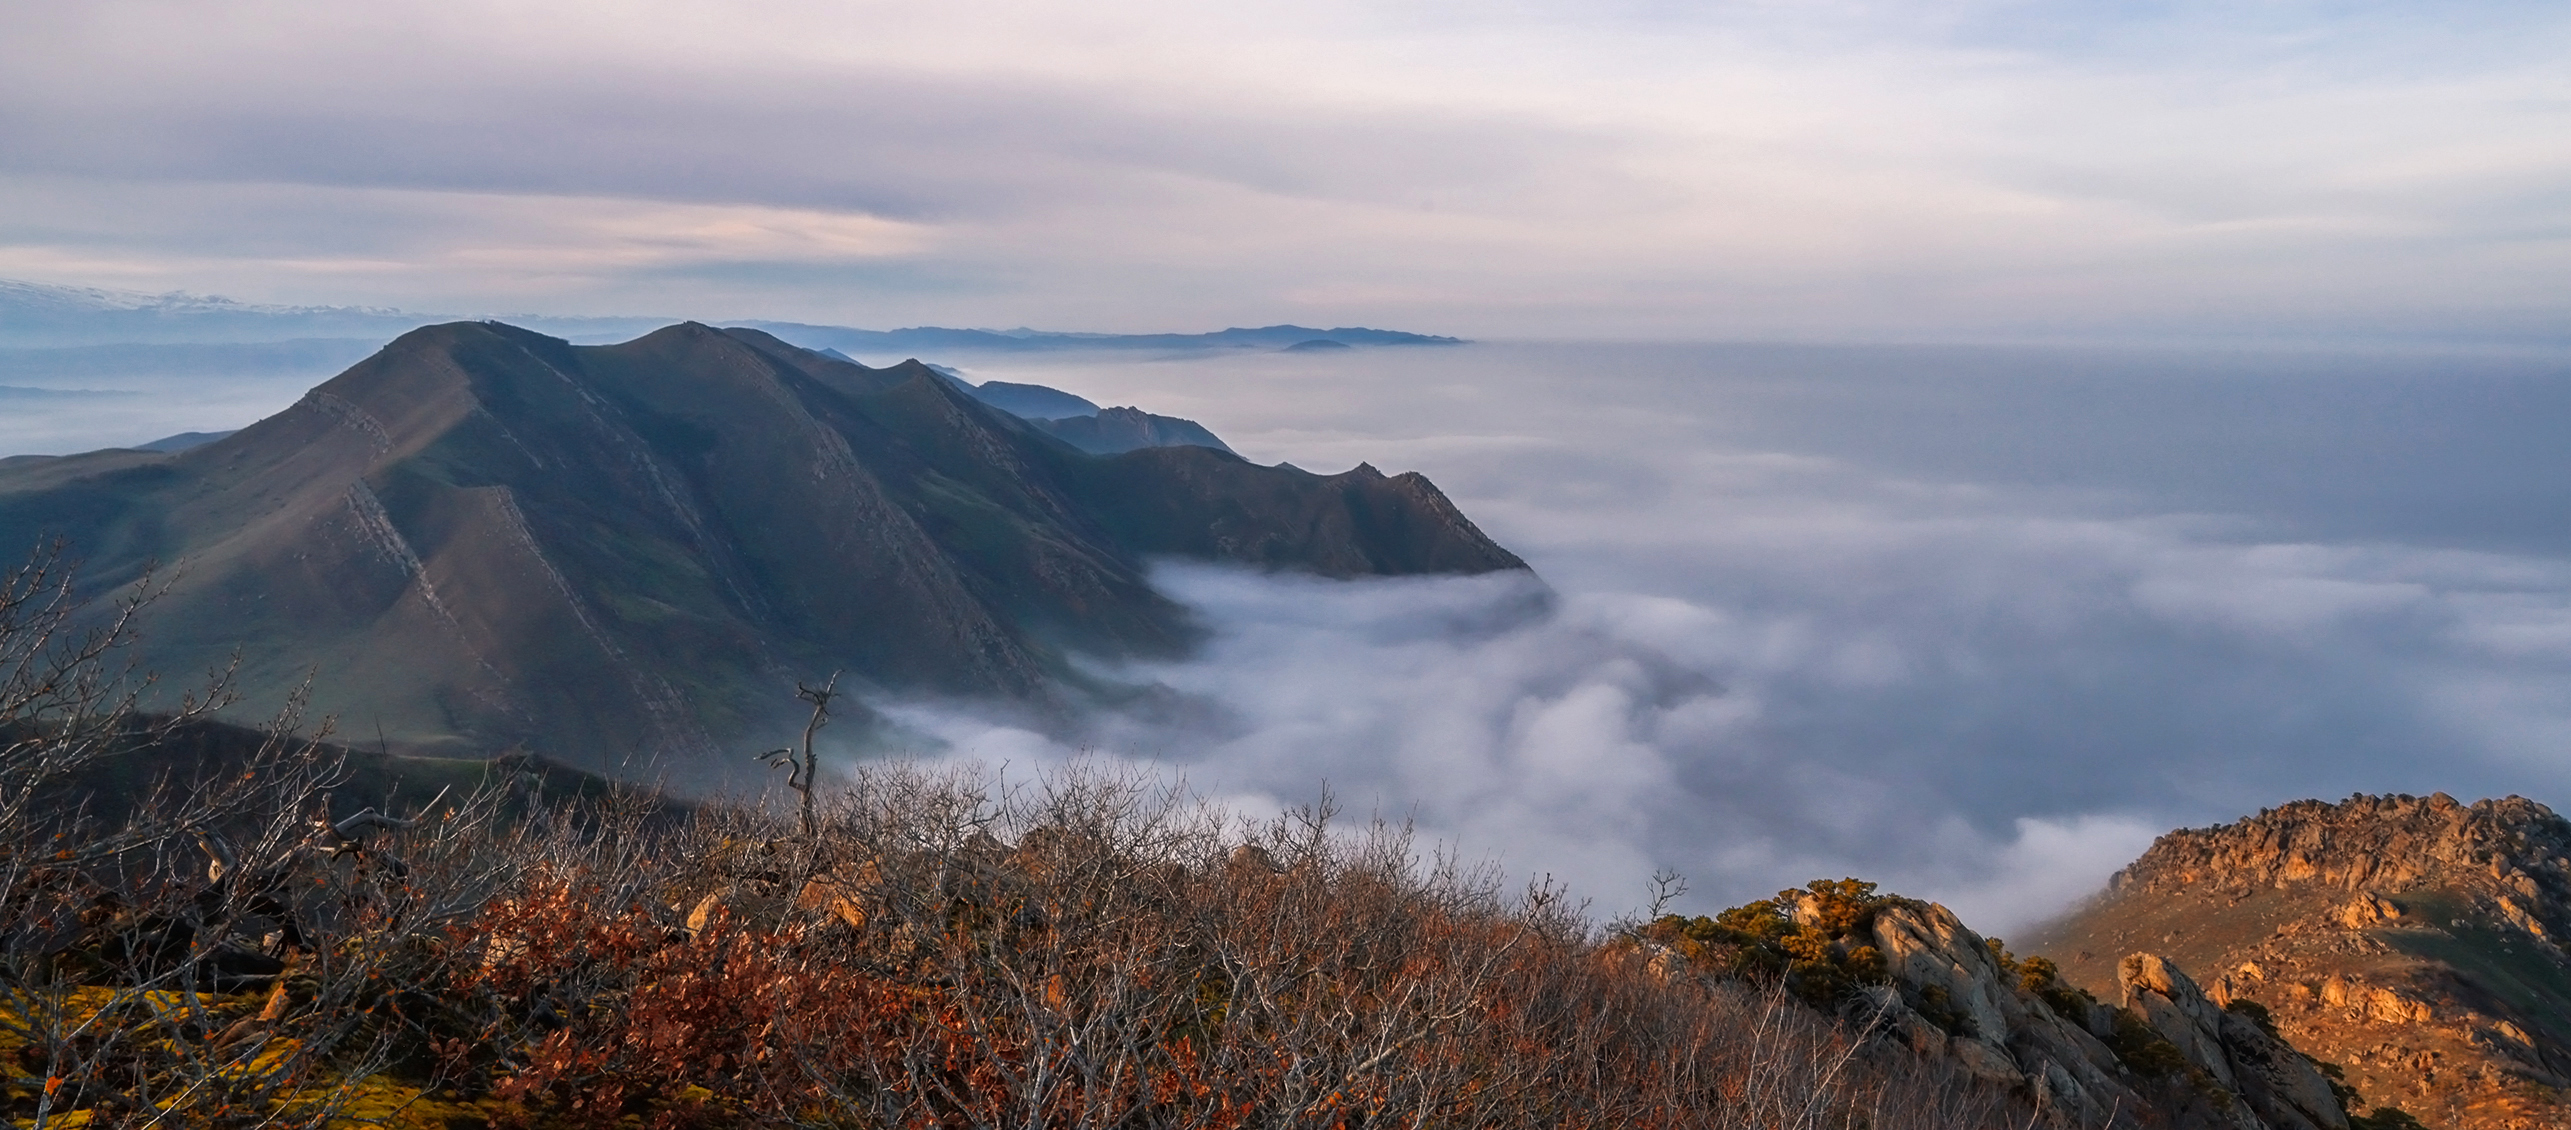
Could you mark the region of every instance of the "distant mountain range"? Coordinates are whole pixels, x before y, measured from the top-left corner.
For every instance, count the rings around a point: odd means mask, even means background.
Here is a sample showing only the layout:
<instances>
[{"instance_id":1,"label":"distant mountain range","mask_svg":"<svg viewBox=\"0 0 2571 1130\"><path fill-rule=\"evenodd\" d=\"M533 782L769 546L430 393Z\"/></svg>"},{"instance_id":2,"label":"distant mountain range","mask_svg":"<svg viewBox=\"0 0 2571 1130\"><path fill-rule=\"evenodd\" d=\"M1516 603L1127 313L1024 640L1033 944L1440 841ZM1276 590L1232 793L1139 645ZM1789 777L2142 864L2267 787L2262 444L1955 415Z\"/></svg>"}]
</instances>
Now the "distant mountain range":
<instances>
[{"instance_id":1,"label":"distant mountain range","mask_svg":"<svg viewBox=\"0 0 2571 1130\"><path fill-rule=\"evenodd\" d=\"M808 347L875 353L1023 352L1077 350L1309 349L1334 347L1444 345L1462 344L1462 339L1359 327L1320 329L1290 325L1230 329L1197 334L1104 334L1048 332L1023 329L1004 331L926 327L881 331L781 322L742 323Z\"/></svg>"},{"instance_id":2,"label":"distant mountain range","mask_svg":"<svg viewBox=\"0 0 2571 1130\"><path fill-rule=\"evenodd\" d=\"M1147 413L1132 407L1103 409L1085 398L1043 385L994 381L975 384L943 365L925 366L983 402L1026 421L1030 425L1092 454L1116 454L1145 447L1191 445L1231 452L1228 445L1195 421ZM833 359L856 363L838 349L824 347L816 352Z\"/></svg>"},{"instance_id":3,"label":"distant mountain range","mask_svg":"<svg viewBox=\"0 0 2571 1130\"><path fill-rule=\"evenodd\" d=\"M862 689L1058 701L1087 685L1071 655L1178 655L1197 637L1189 614L1145 583L1149 558L1179 556L1343 577L1524 569L1416 473L1386 477L1368 466L1329 476L1245 462L1195 423L1121 408L1031 421L988 403L1052 390L974 387L915 361L877 369L796 347L758 329L673 325L620 345L580 346L512 325L466 321L412 330L279 413L239 432L173 452L125 449L0 460L0 547L67 535L96 591L129 582L154 561L179 565L149 622L149 662L174 676L222 664L238 649L249 700L270 707L309 675L315 709L338 715L344 734L425 751L488 753L517 745L603 769L638 756L675 764L770 734L795 681L843 670Z\"/></svg>"},{"instance_id":4,"label":"distant mountain range","mask_svg":"<svg viewBox=\"0 0 2571 1130\"><path fill-rule=\"evenodd\" d=\"M383 307L262 305L181 293L155 294L0 280L0 348L37 349L93 346L274 343L300 339L367 339L378 342L420 326L456 320L456 315L424 314ZM1323 329L1285 325L1190 334L1111 334L920 327L880 331L786 322L737 322L809 349L831 348L860 354L1019 353L1060 350L1282 349L1320 342L1351 346L1458 344L1461 339L1358 327ZM502 315L500 320L572 341L622 341L666 323L663 318Z\"/></svg>"}]
</instances>

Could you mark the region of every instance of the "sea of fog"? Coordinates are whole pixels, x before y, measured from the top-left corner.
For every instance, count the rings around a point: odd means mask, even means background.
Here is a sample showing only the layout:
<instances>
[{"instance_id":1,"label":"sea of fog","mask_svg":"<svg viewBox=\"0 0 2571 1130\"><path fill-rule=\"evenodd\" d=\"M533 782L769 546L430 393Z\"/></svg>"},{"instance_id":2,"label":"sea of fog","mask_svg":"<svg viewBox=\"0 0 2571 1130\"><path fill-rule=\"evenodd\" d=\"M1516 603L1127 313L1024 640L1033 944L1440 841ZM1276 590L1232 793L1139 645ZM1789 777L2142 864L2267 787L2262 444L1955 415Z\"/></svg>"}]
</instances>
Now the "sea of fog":
<instances>
[{"instance_id":1,"label":"sea of fog","mask_svg":"<svg viewBox=\"0 0 2571 1130\"><path fill-rule=\"evenodd\" d=\"M1520 874L1551 874L1609 915L1638 906L1656 869L1685 874L1689 909L1711 909L1819 877L1854 875L1952 905L1986 930L2014 931L2092 890L2164 828L2221 821L2293 798L2380 790L2571 801L2571 358L2499 353L1489 344L1462 347L1168 357L945 358L974 378L1037 382L1206 423L1248 458L1335 473L1365 460L1386 471L1421 470L1540 576L1337 583L1165 564L1158 583L1201 612L1216 634L1194 660L1104 673L1180 692L1052 734L956 703L882 703L935 754L1027 771L1074 757L1132 760L1254 811L1331 792L1357 817L1380 813ZM289 402L304 382L241 377L230 400L210 384L160 415L91 415L81 400L0 400L0 451L62 450L240 423Z\"/></svg>"},{"instance_id":2,"label":"sea of fog","mask_svg":"<svg viewBox=\"0 0 2571 1130\"><path fill-rule=\"evenodd\" d=\"M1987 929L2013 931L2087 893L2169 826L2219 822L2294 798L2381 791L2571 800L2571 361L2557 355L1739 346L1478 345L1447 349L965 363L972 378L1033 381L1205 422L1250 459L1334 473L1358 463L1427 473L1488 533L1526 558L1556 595L1551 612L1530 616L1524 583L1505 578L1333 583L1168 565L1159 580L1218 628L1208 653L1188 663L1128 672L1221 705L1210 719L1102 718L1083 734L1046 737L955 710L915 706L904 716L966 756L1024 766L1089 751L1181 767L1195 787L1247 803L1309 800L1324 781L1358 815L1380 811L1521 873L1551 873L1610 914L1636 906L1660 867L1687 875L1694 908L1718 907L1818 877L1859 876L1951 904Z\"/></svg>"}]
</instances>

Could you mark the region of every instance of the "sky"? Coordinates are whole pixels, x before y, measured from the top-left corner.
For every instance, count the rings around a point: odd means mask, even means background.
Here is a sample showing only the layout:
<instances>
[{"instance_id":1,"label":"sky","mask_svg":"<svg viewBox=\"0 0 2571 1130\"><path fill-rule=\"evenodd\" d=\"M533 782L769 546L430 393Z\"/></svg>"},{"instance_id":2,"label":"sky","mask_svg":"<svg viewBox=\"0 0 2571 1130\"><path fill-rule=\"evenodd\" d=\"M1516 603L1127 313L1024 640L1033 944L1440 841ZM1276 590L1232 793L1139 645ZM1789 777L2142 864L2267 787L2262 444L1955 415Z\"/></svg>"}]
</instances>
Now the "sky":
<instances>
[{"instance_id":1,"label":"sky","mask_svg":"<svg viewBox=\"0 0 2571 1130\"><path fill-rule=\"evenodd\" d=\"M2571 292L2571 9L2546 3L2196 2L1421 0L1091 4L630 0L607 3L18 0L0 42L0 277L285 303L386 305L420 310L794 319L875 327L928 323L1146 332L1266 323L1371 324L1480 337L1823 341L2560 340Z\"/></svg>"}]
</instances>

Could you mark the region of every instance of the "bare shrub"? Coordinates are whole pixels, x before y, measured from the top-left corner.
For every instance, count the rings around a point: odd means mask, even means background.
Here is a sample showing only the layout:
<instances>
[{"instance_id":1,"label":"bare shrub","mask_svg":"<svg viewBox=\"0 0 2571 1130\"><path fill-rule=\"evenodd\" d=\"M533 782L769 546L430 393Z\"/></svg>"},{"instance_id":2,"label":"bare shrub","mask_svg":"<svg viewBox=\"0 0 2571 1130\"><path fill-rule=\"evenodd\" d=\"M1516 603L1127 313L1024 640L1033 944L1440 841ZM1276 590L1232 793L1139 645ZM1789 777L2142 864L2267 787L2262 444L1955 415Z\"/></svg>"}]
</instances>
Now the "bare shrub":
<instances>
[{"instance_id":1,"label":"bare shrub","mask_svg":"<svg viewBox=\"0 0 2571 1130\"><path fill-rule=\"evenodd\" d=\"M439 975L428 938L479 907L515 865L492 836L496 794L463 799L421 821L332 809L332 790L348 781L344 764L315 737L297 737L296 703L259 734L212 725L206 715L230 702L224 674L148 714L141 708L152 681L119 662L132 646L134 620L157 590L141 584L103 611L83 607L58 548L46 548L0 582L0 1102L17 1125L321 1126L342 1117L365 1095L358 1085L418 1042L401 1021L401 998Z\"/></svg>"},{"instance_id":2,"label":"bare shrub","mask_svg":"<svg viewBox=\"0 0 2571 1130\"><path fill-rule=\"evenodd\" d=\"M551 859L472 927L483 960L449 964L496 1023L449 1068L486 1074L508 1120L601 1127L645 1111L665 1124L989 1127L1951 1127L2023 1123L2024 1107L1769 990L1669 973L1634 944L1604 939L1552 889L1505 897L1490 875L1419 857L1407 829L1377 823L1341 833L1324 807L1242 831L1176 786L1083 766L1012 789L966 772L868 765L819 813L820 848L804 862L798 827L743 807L707 811L654 848Z\"/></svg>"}]
</instances>

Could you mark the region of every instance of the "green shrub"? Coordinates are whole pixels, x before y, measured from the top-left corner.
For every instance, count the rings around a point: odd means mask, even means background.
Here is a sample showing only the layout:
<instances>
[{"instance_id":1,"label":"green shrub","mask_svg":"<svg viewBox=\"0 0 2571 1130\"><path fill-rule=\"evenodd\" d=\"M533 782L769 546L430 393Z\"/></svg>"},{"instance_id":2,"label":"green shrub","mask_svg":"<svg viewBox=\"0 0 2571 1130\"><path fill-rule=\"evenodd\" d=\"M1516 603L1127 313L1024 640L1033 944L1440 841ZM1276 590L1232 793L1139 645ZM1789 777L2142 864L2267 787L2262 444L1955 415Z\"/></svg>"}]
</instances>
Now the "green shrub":
<instances>
[{"instance_id":1,"label":"green shrub","mask_svg":"<svg viewBox=\"0 0 2571 1130\"><path fill-rule=\"evenodd\" d=\"M2152 1078L2164 1078L2183 1073L2190 1065L2178 1047L2151 1027L2141 1016L2129 1010L2116 1013L2110 1047L2122 1062L2141 1075Z\"/></svg>"},{"instance_id":2,"label":"green shrub","mask_svg":"<svg viewBox=\"0 0 2571 1130\"><path fill-rule=\"evenodd\" d=\"M1969 1017L1954 1005L1951 996L1943 986L1930 985L1922 988L1910 1002L1914 1010L1930 1022L1951 1035L1968 1037L1972 1035Z\"/></svg>"},{"instance_id":3,"label":"green shrub","mask_svg":"<svg viewBox=\"0 0 2571 1130\"><path fill-rule=\"evenodd\" d=\"M2020 962L2017 969L2020 985L2046 1003L2056 1014L2085 1025L2098 1003L2093 995L2085 990L2061 981L2057 963L2043 956L2031 956Z\"/></svg>"},{"instance_id":4,"label":"green shrub","mask_svg":"<svg viewBox=\"0 0 2571 1130\"><path fill-rule=\"evenodd\" d=\"M2226 1011L2243 1016L2252 1022L2270 1037L2283 1042L2284 1038L2277 1027L2270 1010L2258 1002L2247 998L2236 998L2224 1006Z\"/></svg>"}]
</instances>

